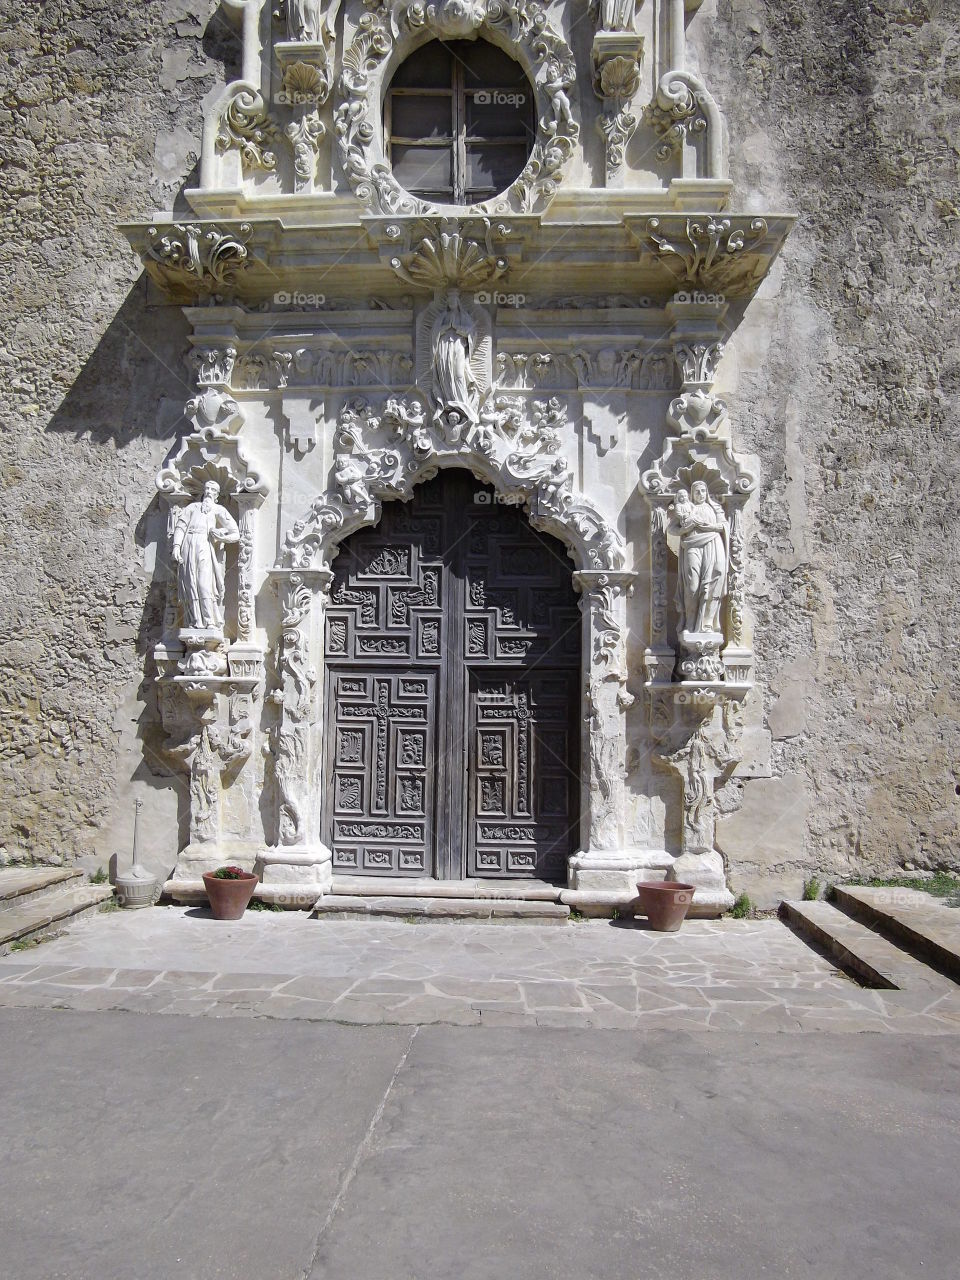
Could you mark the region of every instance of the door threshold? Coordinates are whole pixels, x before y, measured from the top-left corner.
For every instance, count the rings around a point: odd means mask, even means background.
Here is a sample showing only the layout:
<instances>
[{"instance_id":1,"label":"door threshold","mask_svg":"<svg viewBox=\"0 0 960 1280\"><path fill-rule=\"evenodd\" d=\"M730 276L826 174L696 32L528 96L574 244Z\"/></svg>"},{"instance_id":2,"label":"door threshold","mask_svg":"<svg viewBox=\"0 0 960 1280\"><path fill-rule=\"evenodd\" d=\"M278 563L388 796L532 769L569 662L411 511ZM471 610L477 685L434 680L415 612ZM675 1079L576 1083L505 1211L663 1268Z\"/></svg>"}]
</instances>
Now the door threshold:
<instances>
[{"instance_id":1,"label":"door threshold","mask_svg":"<svg viewBox=\"0 0 960 1280\"><path fill-rule=\"evenodd\" d=\"M428 899L508 900L550 902L559 903L561 894L567 886L540 880L506 881L486 879L471 879L455 881L422 878L336 876L326 893L347 897L398 897Z\"/></svg>"}]
</instances>

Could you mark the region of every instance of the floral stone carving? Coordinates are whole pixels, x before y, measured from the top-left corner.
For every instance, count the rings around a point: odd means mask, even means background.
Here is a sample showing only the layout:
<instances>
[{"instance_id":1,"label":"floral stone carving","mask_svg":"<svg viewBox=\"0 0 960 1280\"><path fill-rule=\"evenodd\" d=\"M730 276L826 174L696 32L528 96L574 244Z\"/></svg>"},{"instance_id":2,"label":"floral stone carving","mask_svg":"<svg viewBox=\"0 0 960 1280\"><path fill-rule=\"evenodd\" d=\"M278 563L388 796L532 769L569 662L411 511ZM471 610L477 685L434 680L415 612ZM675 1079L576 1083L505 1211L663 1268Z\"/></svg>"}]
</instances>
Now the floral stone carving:
<instances>
[{"instance_id":1,"label":"floral stone carving","mask_svg":"<svg viewBox=\"0 0 960 1280\"><path fill-rule=\"evenodd\" d=\"M475 207L496 212L529 211L543 207L554 195L579 133L571 99L577 73L572 51L547 19L545 8L536 0L449 0L428 6L418 1L408 4L370 3L368 12L361 17L355 37L343 55L335 120L336 139L342 166L356 196L365 206L386 213L424 214L436 211L438 207L403 190L394 178L383 150L380 110L386 70L419 45L427 34L448 40L478 34L515 54L534 85L539 123L538 134L526 166L506 193Z\"/></svg>"}]
</instances>

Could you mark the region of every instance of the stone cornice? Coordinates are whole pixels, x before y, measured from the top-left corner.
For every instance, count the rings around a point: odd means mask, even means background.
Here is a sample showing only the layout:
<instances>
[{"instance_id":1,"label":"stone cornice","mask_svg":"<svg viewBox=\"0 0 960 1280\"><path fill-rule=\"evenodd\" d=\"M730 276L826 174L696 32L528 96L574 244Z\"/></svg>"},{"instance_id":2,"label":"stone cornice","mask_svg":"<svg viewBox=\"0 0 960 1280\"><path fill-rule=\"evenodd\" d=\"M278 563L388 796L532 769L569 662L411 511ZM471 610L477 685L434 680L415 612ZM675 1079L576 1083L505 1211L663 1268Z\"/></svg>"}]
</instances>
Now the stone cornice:
<instances>
[{"instance_id":1,"label":"stone cornice","mask_svg":"<svg viewBox=\"0 0 960 1280\"><path fill-rule=\"evenodd\" d=\"M729 299L750 297L768 272L796 218L789 214L658 213L609 215L609 206L593 211L588 204L577 224L553 223L536 216L515 215L489 222L467 214L457 219L402 216L350 219L335 225L288 224L278 218L166 220L125 224L120 228L143 262L153 282L175 302L221 298L257 304L292 290L321 297L394 296L410 292L410 271L420 272L414 286L441 288L446 280L466 288L480 288L483 275L501 282L497 287L529 295L555 292L559 267L563 268L564 294L596 295L598 279L616 279L617 294L663 298L684 287L722 292ZM457 270L437 267L431 276L429 241L460 236L461 244L446 260Z\"/></svg>"}]
</instances>

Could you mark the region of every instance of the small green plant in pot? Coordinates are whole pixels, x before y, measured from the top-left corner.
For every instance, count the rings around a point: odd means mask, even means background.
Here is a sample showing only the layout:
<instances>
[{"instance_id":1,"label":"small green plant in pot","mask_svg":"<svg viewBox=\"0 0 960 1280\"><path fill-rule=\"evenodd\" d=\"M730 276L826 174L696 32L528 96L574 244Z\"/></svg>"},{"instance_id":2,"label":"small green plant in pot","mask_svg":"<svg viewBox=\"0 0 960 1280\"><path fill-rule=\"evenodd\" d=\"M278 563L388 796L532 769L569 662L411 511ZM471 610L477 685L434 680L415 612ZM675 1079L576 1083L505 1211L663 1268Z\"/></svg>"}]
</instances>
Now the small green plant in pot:
<instances>
[{"instance_id":1,"label":"small green plant in pot","mask_svg":"<svg viewBox=\"0 0 960 1280\"><path fill-rule=\"evenodd\" d=\"M218 920L236 920L242 917L252 897L259 879L257 875L234 865L220 866L213 872L203 873L203 881L213 917Z\"/></svg>"}]
</instances>

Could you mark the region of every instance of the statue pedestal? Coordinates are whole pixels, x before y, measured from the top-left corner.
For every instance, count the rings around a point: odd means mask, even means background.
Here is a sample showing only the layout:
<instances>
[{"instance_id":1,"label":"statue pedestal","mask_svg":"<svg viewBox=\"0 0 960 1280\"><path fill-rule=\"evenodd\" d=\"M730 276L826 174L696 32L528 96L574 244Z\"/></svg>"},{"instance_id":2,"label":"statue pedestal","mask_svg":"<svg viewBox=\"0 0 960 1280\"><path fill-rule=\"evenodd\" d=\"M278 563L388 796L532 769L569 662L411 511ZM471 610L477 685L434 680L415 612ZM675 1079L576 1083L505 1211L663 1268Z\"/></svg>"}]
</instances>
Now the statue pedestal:
<instances>
[{"instance_id":1,"label":"statue pedestal","mask_svg":"<svg viewBox=\"0 0 960 1280\"><path fill-rule=\"evenodd\" d=\"M723 862L720 853L709 851L683 853L673 861L666 877L667 880L694 885L696 891L692 906L688 914L692 917L715 917L733 906L734 898L726 885Z\"/></svg>"},{"instance_id":2,"label":"statue pedestal","mask_svg":"<svg viewBox=\"0 0 960 1280\"><path fill-rule=\"evenodd\" d=\"M571 890L636 895L636 883L645 878L659 879L673 865L674 857L662 850L622 849L610 850L580 851L568 860L568 885Z\"/></svg>"},{"instance_id":3,"label":"statue pedestal","mask_svg":"<svg viewBox=\"0 0 960 1280\"><path fill-rule=\"evenodd\" d=\"M296 886L304 888L316 889L318 894L332 883L332 853L323 843L312 845L274 846L260 851L257 860L257 870L264 886Z\"/></svg>"},{"instance_id":4,"label":"statue pedestal","mask_svg":"<svg viewBox=\"0 0 960 1280\"><path fill-rule=\"evenodd\" d=\"M724 665L720 657L720 649L725 639L721 633L712 631L698 632L683 630L678 634L682 653L679 665L680 677L682 681L713 681L722 680L724 675Z\"/></svg>"},{"instance_id":5,"label":"statue pedestal","mask_svg":"<svg viewBox=\"0 0 960 1280\"><path fill-rule=\"evenodd\" d=\"M186 653L179 665L183 675L191 677L226 676L228 667L225 639L222 630L209 628L182 628L179 633L179 639Z\"/></svg>"}]
</instances>

